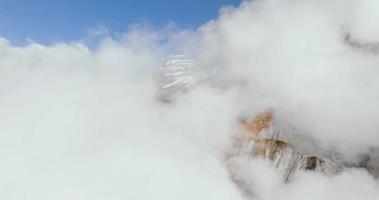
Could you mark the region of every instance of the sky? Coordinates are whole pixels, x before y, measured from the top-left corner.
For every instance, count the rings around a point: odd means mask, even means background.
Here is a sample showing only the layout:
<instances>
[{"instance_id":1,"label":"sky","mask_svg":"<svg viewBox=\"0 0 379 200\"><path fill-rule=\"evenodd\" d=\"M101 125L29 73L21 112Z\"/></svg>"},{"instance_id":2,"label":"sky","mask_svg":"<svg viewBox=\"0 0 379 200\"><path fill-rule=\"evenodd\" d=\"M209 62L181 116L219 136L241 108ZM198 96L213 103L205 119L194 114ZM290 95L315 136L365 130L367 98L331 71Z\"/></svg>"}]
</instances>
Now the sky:
<instances>
[{"instance_id":1,"label":"sky","mask_svg":"<svg viewBox=\"0 0 379 200\"><path fill-rule=\"evenodd\" d=\"M125 32L131 24L138 23L148 23L154 26L162 26L170 22L175 22L178 26L195 28L217 17L219 9L223 6L228 5L238 5L241 0L133 0L28 0L0 0L0 36L8 39L15 45L21 45L30 41L46 44L61 42L78 40L86 36L89 31L97 27L102 27L115 32Z\"/></svg>"}]
</instances>

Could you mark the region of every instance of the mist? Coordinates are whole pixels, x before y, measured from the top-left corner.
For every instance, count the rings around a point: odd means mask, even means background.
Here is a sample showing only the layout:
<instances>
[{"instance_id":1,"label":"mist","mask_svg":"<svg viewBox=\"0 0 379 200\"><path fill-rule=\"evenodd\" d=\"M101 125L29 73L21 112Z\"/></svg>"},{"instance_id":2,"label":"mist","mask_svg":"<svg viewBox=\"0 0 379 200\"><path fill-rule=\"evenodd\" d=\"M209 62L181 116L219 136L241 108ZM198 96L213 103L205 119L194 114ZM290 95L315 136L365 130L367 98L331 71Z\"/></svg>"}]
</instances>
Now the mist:
<instances>
[{"instance_id":1,"label":"mist","mask_svg":"<svg viewBox=\"0 0 379 200\"><path fill-rule=\"evenodd\" d=\"M379 199L378 181L364 169L349 169L331 177L314 172L299 173L290 184L283 183L268 161L253 158L237 157L227 162L224 155L231 151L233 134L238 127L237 118L242 114L251 116L268 109L274 110L277 120L288 123L315 139L326 149L338 151L347 159L353 159L357 156L379 146L378 122L379 106L379 58L377 48L379 42L378 3L373 0L324 1L276 0L243 1L239 7L227 6L221 9L219 17L194 30L181 29L171 24L159 30L143 25L133 27L131 31L117 37L103 36L96 48L89 48L83 40L45 46L35 42L18 48L4 38L0 40L0 151L2 161L0 167L0 197L4 199L188 199L262 199ZM171 105L161 104L156 98L158 88L153 79L154 72L162 66L167 56L182 53L193 56L200 68L209 74L210 80L177 97ZM239 177L244 183L243 189L232 181L231 176ZM253 195L246 195L245 191L252 191Z\"/></svg>"}]
</instances>

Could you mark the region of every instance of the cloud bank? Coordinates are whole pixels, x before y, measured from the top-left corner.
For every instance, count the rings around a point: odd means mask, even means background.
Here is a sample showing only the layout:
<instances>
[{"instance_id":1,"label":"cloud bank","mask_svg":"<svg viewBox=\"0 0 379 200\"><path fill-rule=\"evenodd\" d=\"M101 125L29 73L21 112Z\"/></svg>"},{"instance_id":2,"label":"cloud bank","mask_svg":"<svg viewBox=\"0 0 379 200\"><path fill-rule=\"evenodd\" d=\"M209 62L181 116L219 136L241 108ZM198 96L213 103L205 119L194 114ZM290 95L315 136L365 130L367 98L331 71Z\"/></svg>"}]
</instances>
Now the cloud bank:
<instances>
[{"instance_id":1,"label":"cloud bank","mask_svg":"<svg viewBox=\"0 0 379 200\"><path fill-rule=\"evenodd\" d=\"M196 30L182 30L169 27L159 30L138 26L116 39L105 37L96 49L91 49L77 42L45 46L34 43L23 47L12 46L5 38L0 40L0 143L2 163L0 167L0 197L7 199L232 199L379 199L378 182L364 170L351 169L333 177L326 177L316 173L299 174L291 184L283 184L274 170L264 161L240 157L233 159L232 164L235 175L244 180L249 196L231 180L223 158L231 146L231 135L237 126L236 119L242 113L254 114L269 108L274 110L277 118L290 124L319 141L327 149L337 150L348 159L379 145L378 122L379 107L378 56L376 49L379 38L377 2L373 0L324 1L272 0L245 1L238 7L224 7L219 17ZM213 75L210 81L179 97L174 104L166 106L155 101L156 88L151 75L162 63L166 56L173 53L185 53L193 56L201 67Z\"/></svg>"}]
</instances>

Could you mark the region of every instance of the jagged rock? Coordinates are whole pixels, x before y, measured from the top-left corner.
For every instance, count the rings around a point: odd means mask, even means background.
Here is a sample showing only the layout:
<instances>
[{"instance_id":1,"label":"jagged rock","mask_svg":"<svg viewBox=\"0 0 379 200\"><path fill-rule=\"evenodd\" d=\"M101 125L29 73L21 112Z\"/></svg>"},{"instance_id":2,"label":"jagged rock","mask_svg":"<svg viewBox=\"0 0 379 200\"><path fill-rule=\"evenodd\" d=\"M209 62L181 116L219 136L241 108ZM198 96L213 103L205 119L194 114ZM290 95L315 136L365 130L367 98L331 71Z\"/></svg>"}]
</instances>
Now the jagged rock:
<instances>
[{"instance_id":1,"label":"jagged rock","mask_svg":"<svg viewBox=\"0 0 379 200\"><path fill-rule=\"evenodd\" d=\"M237 140L237 147L239 155L243 154L261 158L271 160L274 167L278 169L284 181L288 182L295 173L300 170L309 170L321 172L327 175L335 174L340 171L345 167L345 163L340 160L337 153L331 152L323 152L318 146L314 140L297 133L295 129L292 129L275 122L271 113L267 113L256 115L253 119L246 120L242 122L241 130Z\"/></svg>"},{"instance_id":2,"label":"jagged rock","mask_svg":"<svg viewBox=\"0 0 379 200\"><path fill-rule=\"evenodd\" d=\"M379 177L379 149L373 149L366 155L362 156L362 159L356 162L348 162L341 159L338 153L329 150L321 149L317 141L307 136L288 124L276 120L273 116L272 112L267 112L257 115L251 119L241 119L241 128L238 132L234 149L237 152L231 153L237 156L244 156L259 157L263 159L270 160L273 166L279 170L283 180L288 183L296 172L309 170L323 173L326 175L332 175L337 173L345 168L356 167L365 168L373 175ZM179 94L187 91L204 80L210 77L208 74L198 68L191 57L186 55L170 56L162 68L155 74L155 78L158 88L157 98L162 102L171 102ZM230 159L234 156L226 156ZM350 44L354 47L354 42Z\"/></svg>"}]
</instances>

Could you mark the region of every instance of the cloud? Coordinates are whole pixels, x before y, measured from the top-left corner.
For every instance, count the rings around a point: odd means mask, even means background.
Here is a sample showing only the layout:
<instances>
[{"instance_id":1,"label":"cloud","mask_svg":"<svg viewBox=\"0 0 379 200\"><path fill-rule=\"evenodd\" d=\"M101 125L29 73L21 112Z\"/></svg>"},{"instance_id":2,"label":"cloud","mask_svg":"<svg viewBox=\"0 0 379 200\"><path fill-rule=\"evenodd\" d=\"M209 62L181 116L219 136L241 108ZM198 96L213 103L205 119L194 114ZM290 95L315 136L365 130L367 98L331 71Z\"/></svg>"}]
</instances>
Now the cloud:
<instances>
[{"instance_id":1,"label":"cloud","mask_svg":"<svg viewBox=\"0 0 379 200\"><path fill-rule=\"evenodd\" d=\"M133 27L129 32L115 37L105 36L96 48L89 48L80 42L64 43L46 46L35 43L22 47L14 47L5 39L0 40L0 151L2 157L0 188L0 197L7 199L246 199L378 199L377 181L364 170L352 169L330 178L316 173L299 174L291 184L282 184L278 175L266 161L237 157L226 164L223 158L232 146L231 136L237 127L236 120L241 113L251 115L269 108L275 110L275 117L319 141L325 149L336 150L348 158L378 146L378 74L378 55L370 50L377 41L375 22L375 1L336 0L330 1L257 0L244 2L238 7L224 7L219 17L196 30L184 30L171 25L159 30L143 25ZM192 55L200 67L204 68L211 76L209 81L182 95L172 105L163 105L154 100L157 91L152 75L162 64L166 56L174 53L184 53ZM233 176L244 184L242 188L231 180Z\"/></svg>"},{"instance_id":2,"label":"cloud","mask_svg":"<svg viewBox=\"0 0 379 200\"><path fill-rule=\"evenodd\" d=\"M97 50L91 50L80 44L60 44L52 46L33 44L23 47L13 47L4 39L1 45L0 106L2 110L0 118L2 164L0 168L1 178L1 198L14 199L147 199L155 198L162 199L235 199L241 198L239 191L229 179L227 171L221 161L217 158L221 153L215 150L228 144L228 131L233 118L233 111L229 105L228 99L210 89L201 89L183 98L183 102L171 107L165 107L155 101L156 89L152 80L151 67L159 64L160 53L155 52L154 42L148 42L149 37L139 38L134 32L122 41L106 39ZM137 44L141 38L145 42ZM155 35L147 32L143 35Z\"/></svg>"},{"instance_id":3,"label":"cloud","mask_svg":"<svg viewBox=\"0 0 379 200\"><path fill-rule=\"evenodd\" d=\"M337 199L351 200L359 198L368 199L377 199L379 194L377 190L378 182L370 175L366 171L358 169L350 169L334 176L325 176L324 174L313 172L303 172L296 175L294 180L286 184L281 181L278 172L268 163L263 160L247 158L242 156L240 157L236 157L228 163L231 167L234 176L236 180L240 185L245 195L249 197L249 199L278 199L282 200L299 199L326 199L330 200Z\"/></svg>"},{"instance_id":4,"label":"cloud","mask_svg":"<svg viewBox=\"0 0 379 200\"><path fill-rule=\"evenodd\" d=\"M376 7L370 5L366 15L356 14L361 17L352 17L350 13L361 13L365 6L374 4L374 0L363 3L356 1L349 1L342 3L338 1L272 1L247 1L238 8L229 8L224 10L218 20L203 26L200 30L203 36L197 53L204 66L214 67L221 71L219 79L231 82L245 82L245 93L255 97L250 101L258 102L269 101L275 109L277 118L287 122L302 130L313 137L317 138L330 148L335 148L350 154L363 151L369 146L377 146L378 139L376 118L379 112L377 87L378 57L376 53L370 51L377 41L371 36L368 45L366 40L360 38L375 32L374 27L371 22L375 17L368 13ZM352 45L348 38L354 39L360 45ZM364 28L359 28L359 32L353 31L358 24ZM261 98L255 98L258 94Z\"/></svg>"}]
</instances>

